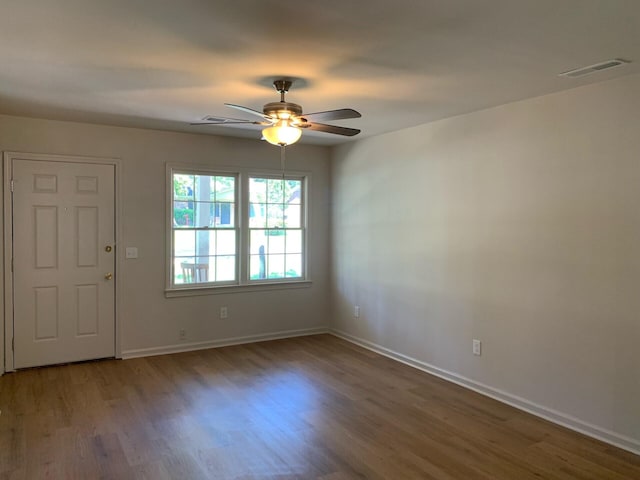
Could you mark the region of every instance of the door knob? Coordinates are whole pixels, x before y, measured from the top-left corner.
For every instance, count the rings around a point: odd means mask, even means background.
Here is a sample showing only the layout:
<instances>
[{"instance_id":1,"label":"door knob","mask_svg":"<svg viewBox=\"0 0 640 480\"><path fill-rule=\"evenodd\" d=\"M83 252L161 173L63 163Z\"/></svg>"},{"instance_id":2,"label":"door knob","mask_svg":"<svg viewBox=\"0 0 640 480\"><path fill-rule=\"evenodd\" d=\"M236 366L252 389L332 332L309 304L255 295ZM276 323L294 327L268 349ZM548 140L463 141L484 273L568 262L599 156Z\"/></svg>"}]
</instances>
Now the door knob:
<instances>
[{"instance_id":1,"label":"door knob","mask_svg":"<svg viewBox=\"0 0 640 480\"><path fill-rule=\"evenodd\" d=\"M112 247L111 245L107 245L105 248L105 250L108 254L109 253L112 251Z\"/></svg>"},{"instance_id":2,"label":"door knob","mask_svg":"<svg viewBox=\"0 0 640 480\"><path fill-rule=\"evenodd\" d=\"M105 275L105 279L110 280L114 277L113 276L111 272L110 272L106 274Z\"/></svg>"}]
</instances>

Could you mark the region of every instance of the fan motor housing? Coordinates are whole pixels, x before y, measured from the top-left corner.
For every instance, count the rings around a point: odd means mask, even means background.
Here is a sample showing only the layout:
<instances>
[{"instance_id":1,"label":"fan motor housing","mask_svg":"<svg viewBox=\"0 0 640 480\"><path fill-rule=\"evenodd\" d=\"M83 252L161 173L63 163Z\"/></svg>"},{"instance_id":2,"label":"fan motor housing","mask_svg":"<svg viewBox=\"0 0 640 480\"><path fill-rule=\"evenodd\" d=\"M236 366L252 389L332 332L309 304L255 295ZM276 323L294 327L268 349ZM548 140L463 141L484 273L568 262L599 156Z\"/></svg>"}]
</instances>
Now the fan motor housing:
<instances>
[{"instance_id":1,"label":"fan motor housing","mask_svg":"<svg viewBox=\"0 0 640 480\"><path fill-rule=\"evenodd\" d=\"M287 102L273 102L264 105L263 110L264 114L273 118L282 118L282 114L287 114L289 115L284 117L287 118L293 116L300 116L302 113L302 107L298 104Z\"/></svg>"}]
</instances>

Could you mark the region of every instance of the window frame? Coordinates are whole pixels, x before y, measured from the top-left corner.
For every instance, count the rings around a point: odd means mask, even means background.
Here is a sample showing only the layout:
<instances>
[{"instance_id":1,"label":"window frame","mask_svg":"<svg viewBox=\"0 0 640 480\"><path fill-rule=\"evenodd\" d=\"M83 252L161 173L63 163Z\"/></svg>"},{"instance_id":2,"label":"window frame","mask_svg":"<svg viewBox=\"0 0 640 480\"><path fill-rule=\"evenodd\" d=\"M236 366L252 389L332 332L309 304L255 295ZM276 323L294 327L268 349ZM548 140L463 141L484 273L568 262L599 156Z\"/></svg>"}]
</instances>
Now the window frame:
<instances>
[{"instance_id":1,"label":"window frame","mask_svg":"<svg viewBox=\"0 0 640 480\"><path fill-rule=\"evenodd\" d=\"M165 298L175 297L297 288L304 288L312 285L309 266L309 249L310 211L309 202L311 183L311 173L303 171L285 171L285 179L301 180L301 220L302 242L302 277L290 277L271 279L250 280L250 213L249 180L255 177L261 178L282 179L282 172L278 170L240 167L210 166L167 162L166 173L165 241L166 245L165 260ZM175 260L173 242L173 220L174 196L173 174L235 176L235 229L237 233L236 242L236 281L181 284L173 284Z\"/></svg>"},{"instance_id":2,"label":"window frame","mask_svg":"<svg viewBox=\"0 0 640 480\"><path fill-rule=\"evenodd\" d=\"M279 228L269 228L265 225L263 229L257 228L252 228L250 224L250 210L251 206L250 195L250 180L253 178L258 178L270 180L282 180L283 176L282 172L274 173L256 173L253 171L249 171L246 180L246 192L247 190L246 202L243 207L243 214L246 219L245 232L245 237L247 241L246 256L246 274L247 284L251 285L262 284L285 283L303 281L307 279L307 270L308 266L307 259L307 236L308 224L307 219L308 215L307 200L308 176L285 171L284 180L293 180L300 181L301 185L300 200L300 228L302 240L301 251L301 261L302 277L288 277L256 279L251 280L251 252L250 243L252 230L289 230L285 227Z\"/></svg>"},{"instance_id":3,"label":"window frame","mask_svg":"<svg viewBox=\"0 0 640 480\"><path fill-rule=\"evenodd\" d=\"M203 170L199 168L173 168L169 177L167 180L170 199L167 212L168 216L167 222L169 249L169 263L167 267L169 283L167 285L169 289L182 289L191 286L208 287L228 285L236 285L239 277L238 261L236 260L234 266L234 274L235 280L227 280L182 284L174 284L176 259L174 248L175 231L213 232L212 231L235 231L235 252L234 256L237 258L240 245L240 231L238 207L239 201L238 189L239 175L232 172L223 172L216 170ZM176 228L173 223L175 202L174 193L174 175L197 175L211 177L217 176L234 178L234 188L233 197L234 201L233 224L233 228L198 227L194 224L194 228ZM195 204L200 201L194 198L193 202L195 211ZM197 258L197 253L194 253L194 258Z\"/></svg>"}]
</instances>

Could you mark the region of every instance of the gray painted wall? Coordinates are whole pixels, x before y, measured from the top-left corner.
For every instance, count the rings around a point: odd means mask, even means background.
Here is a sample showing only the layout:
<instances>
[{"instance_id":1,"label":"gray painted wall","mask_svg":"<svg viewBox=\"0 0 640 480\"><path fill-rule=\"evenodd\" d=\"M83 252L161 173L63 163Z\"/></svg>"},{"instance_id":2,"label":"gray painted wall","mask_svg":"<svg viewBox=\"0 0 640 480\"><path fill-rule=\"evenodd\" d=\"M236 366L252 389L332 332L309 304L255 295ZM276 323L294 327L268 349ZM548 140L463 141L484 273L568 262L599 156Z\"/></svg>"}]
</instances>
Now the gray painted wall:
<instances>
[{"instance_id":1,"label":"gray painted wall","mask_svg":"<svg viewBox=\"0 0 640 480\"><path fill-rule=\"evenodd\" d=\"M342 332L548 409L632 440L627 444L640 447L640 98L640 76L636 75L469 114L336 147L332 164L332 286L334 301L333 327ZM472 356L472 338L483 341L483 356ZM353 318L355 304L361 306L361 318Z\"/></svg>"},{"instance_id":2,"label":"gray painted wall","mask_svg":"<svg viewBox=\"0 0 640 480\"><path fill-rule=\"evenodd\" d=\"M137 246L140 252L138 260L121 260L120 314L122 350L126 351L194 342L203 342L325 326L328 310L328 287L329 169L329 150L324 147L296 145L287 149L287 168L311 173L310 249L309 256L313 284L310 288L172 298L165 298L165 162L175 162L217 166L237 166L280 171L280 154L277 148L260 141L203 135L198 135L0 116L0 150L37 153L113 157L121 158L122 235L118 255L124 259L124 246ZM229 319L219 320L219 306L228 305ZM179 342L179 329L187 329L186 342Z\"/></svg>"}]
</instances>

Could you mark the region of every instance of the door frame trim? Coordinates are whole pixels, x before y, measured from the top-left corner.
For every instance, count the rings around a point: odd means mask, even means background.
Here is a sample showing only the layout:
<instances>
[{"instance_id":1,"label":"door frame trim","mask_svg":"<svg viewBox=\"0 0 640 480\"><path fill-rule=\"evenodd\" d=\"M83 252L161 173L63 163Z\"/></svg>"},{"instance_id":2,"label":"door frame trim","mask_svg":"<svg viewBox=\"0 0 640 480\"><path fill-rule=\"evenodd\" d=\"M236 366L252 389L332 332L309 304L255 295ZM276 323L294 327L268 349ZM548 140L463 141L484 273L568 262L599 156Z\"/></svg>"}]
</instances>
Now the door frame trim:
<instances>
[{"instance_id":1,"label":"door frame trim","mask_svg":"<svg viewBox=\"0 0 640 480\"><path fill-rule=\"evenodd\" d=\"M0 374L15 371L14 364L14 352L12 346L14 331L13 277L11 268L13 255L13 212L11 184L13 160L22 160L110 165L114 167L114 184L115 270L115 303L114 308L115 320L115 358L122 358L120 332L120 292L121 284L119 272L122 272L122 258L117 247L121 244L121 173L121 160L117 158L52 154L29 153L7 151L3 152L3 174L4 208L3 222L4 250L3 266L4 276L4 307L3 318L4 328L0 328L0 345L4 345L3 366L0 362Z\"/></svg>"}]
</instances>

